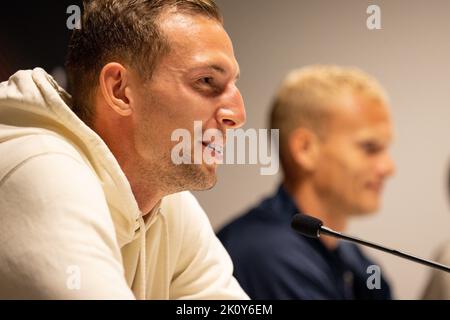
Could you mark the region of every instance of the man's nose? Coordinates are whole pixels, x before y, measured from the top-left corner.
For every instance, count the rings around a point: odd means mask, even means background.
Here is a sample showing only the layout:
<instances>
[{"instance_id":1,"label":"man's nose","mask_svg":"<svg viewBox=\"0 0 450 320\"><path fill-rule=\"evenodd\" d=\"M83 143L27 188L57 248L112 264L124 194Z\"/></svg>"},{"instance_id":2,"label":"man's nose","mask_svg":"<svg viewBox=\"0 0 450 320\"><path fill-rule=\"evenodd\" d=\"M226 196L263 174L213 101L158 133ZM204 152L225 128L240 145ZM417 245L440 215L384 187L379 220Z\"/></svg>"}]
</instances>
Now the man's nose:
<instances>
[{"instance_id":1,"label":"man's nose","mask_svg":"<svg viewBox=\"0 0 450 320\"><path fill-rule=\"evenodd\" d=\"M246 113L243 99L240 92L238 88L234 86L224 96L221 102L221 106L218 111L217 116L219 124L225 129L233 129L238 128L244 125L246 120Z\"/></svg>"},{"instance_id":2,"label":"man's nose","mask_svg":"<svg viewBox=\"0 0 450 320\"><path fill-rule=\"evenodd\" d=\"M395 163L390 155L391 154L385 153L381 160L379 164L379 170L380 174L384 177L388 177L393 175L395 173L396 169Z\"/></svg>"}]
</instances>

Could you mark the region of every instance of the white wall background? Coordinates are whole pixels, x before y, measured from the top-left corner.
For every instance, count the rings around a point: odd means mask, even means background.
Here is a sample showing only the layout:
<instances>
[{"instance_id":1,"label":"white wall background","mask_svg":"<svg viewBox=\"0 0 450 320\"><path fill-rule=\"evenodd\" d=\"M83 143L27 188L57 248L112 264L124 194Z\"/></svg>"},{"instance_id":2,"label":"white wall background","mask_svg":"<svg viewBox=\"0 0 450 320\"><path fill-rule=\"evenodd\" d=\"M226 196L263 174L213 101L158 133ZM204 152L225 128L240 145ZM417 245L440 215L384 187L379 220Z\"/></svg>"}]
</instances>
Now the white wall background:
<instances>
[{"instance_id":1,"label":"white wall background","mask_svg":"<svg viewBox=\"0 0 450 320\"><path fill-rule=\"evenodd\" d=\"M450 155L450 0L392 0L386 1L342 0L338 1L324 0L217 0L224 14L226 28L232 38L242 74L239 86L245 99L248 116L247 128L265 128L271 98L283 76L292 68L315 63L329 63L359 67L378 78L390 94L394 121L396 126L396 140L391 152L397 165L397 175L389 181L385 192L383 209L375 216L354 222L351 226L350 233L430 259L437 247L445 241L450 241L450 210L448 205L445 179ZM280 177L259 175L259 167L250 165L228 165L219 169L219 182L213 190L196 194L216 229L273 191ZM419 298L428 276L428 269L386 254L367 250L382 265L382 270L390 279L397 298L406 299ZM382 15L382 30L369 31L366 26L367 7L372 4L380 5Z\"/></svg>"}]
</instances>

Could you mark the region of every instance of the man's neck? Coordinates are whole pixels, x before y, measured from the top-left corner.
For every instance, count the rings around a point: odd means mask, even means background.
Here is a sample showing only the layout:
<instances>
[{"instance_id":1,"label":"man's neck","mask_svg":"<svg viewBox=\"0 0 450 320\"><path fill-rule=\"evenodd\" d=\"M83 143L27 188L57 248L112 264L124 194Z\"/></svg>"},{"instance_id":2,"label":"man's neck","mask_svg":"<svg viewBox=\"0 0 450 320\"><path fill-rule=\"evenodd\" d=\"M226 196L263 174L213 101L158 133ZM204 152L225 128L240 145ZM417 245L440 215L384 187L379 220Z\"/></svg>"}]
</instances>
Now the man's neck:
<instances>
[{"instance_id":1,"label":"man's neck","mask_svg":"<svg viewBox=\"0 0 450 320\"><path fill-rule=\"evenodd\" d=\"M150 217L150 214L164 196L163 192L157 191L159 190L156 185L155 188L150 188L147 179L143 179L140 176L131 174L126 168L123 168L131 187L134 196L140 210L142 214L146 219Z\"/></svg>"},{"instance_id":2,"label":"man's neck","mask_svg":"<svg viewBox=\"0 0 450 320\"><path fill-rule=\"evenodd\" d=\"M307 184L300 184L286 183L285 181L284 186L285 188L293 199L298 208L305 214L310 215L319 219L323 222L325 226L337 231L344 231L347 225L347 218L344 212L340 212L335 208L328 206L326 202L321 198L313 188L313 187ZM325 236L320 238L321 242L328 248L332 250L336 248L340 240L330 237Z\"/></svg>"},{"instance_id":3,"label":"man's neck","mask_svg":"<svg viewBox=\"0 0 450 320\"><path fill-rule=\"evenodd\" d=\"M148 218L153 209L163 197L165 195L157 185L158 181L140 173L149 170L139 170L139 166L143 166L129 155L136 153L128 151L133 149L133 145L126 145L122 138L123 135L131 135L128 126L121 127L116 123L106 121L107 116L102 116L101 111L105 109L99 109L100 114L98 114L94 122L93 130L102 138L116 159L125 175L131 187L134 196L142 215ZM149 181L154 181L154 188L149 187Z\"/></svg>"}]
</instances>

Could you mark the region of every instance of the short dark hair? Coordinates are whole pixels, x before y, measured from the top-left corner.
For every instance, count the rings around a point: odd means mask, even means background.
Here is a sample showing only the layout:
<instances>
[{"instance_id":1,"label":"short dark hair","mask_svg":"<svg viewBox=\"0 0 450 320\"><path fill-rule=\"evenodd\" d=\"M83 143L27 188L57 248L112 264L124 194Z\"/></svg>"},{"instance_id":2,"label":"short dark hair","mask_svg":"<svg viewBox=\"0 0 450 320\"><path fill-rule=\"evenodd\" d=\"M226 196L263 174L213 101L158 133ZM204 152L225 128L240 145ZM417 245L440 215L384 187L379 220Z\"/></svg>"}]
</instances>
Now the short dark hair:
<instances>
[{"instance_id":1,"label":"short dark hair","mask_svg":"<svg viewBox=\"0 0 450 320\"><path fill-rule=\"evenodd\" d=\"M158 24L158 18L164 13L171 9L182 13L203 15L223 24L223 19L216 4L211 0L85 0L83 15L81 19L81 29L74 29L69 43L65 66L68 78L69 91L72 95L72 108L79 118L89 125L94 115L93 95L98 85L98 77L104 65L111 61L119 62L134 68L144 80L150 79L158 60L169 51L169 44Z\"/></svg>"}]
</instances>

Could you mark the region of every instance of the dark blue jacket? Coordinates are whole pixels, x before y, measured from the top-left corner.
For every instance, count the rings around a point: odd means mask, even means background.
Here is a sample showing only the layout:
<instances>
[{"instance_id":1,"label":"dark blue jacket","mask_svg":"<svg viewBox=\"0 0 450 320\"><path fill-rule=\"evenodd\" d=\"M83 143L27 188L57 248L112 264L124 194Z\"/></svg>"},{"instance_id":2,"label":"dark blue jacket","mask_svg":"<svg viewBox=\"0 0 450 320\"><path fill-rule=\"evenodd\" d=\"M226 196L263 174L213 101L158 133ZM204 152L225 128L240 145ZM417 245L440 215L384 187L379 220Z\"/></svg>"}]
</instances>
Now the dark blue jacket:
<instances>
[{"instance_id":1,"label":"dark blue jacket","mask_svg":"<svg viewBox=\"0 0 450 320\"><path fill-rule=\"evenodd\" d=\"M367 285L367 281L374 283L368 278L373 274L366 269L374 263L367 258L356 245L341 241L336 250L331 251L324 246L320 240L308 238L298 234L290 228L291 218L300 211L284 188L280 187L276 195L266 199L258 206L225 227L217 235L228 251L233 261L235 269L234 274L242 287L252 299L390 299L391 295L389 285L381 275L381 288L370 290Z\"/></svg>"}]
</instances>

